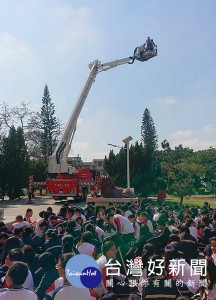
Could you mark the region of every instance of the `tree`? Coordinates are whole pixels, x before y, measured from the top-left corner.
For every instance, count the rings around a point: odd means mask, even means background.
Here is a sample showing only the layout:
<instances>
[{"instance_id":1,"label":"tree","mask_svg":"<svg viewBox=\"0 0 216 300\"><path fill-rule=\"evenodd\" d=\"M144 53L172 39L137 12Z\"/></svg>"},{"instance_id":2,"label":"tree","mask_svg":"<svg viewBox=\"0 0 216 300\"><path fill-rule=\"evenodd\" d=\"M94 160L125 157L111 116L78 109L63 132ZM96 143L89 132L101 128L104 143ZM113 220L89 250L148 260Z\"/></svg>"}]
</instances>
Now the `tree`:
<instances>
[{"instance_id":1,"label":"tree","mask_svg":"<svg viewBox=\"0 0 216 300\"><path fill-rule=\"evenodd\" d=\"M50 156L51 156L53 152L56 145L56 141L59 134L59 123L54 115L55 115L55 110L54 105L51 101L51 100L47 84L46 84L44 89L44 93L42 99L42 106L40 116L42 124L42 132L41 136L42 140L41 147L44 158L45 163L48 164L49 155Z\"/></svg>"},{"instance_id":2,"label":"tree","mask_svg":"<svg viewBox=\"0 0 216 300\"><path fill-rule=\"evenodd\" d=\"M141 193L147 196L155 192L155 186L157 176L159 175L160 165L157 160L155 150L154 153L150 147L147 144L144 148L142 143L135 142L135 145L131 145L129 150L130 160L130 176L131 186L135 189L135 193ZM126 188L127 184L127 154L125 149L121 148L118 154L114 154L113 150L110 151L108 159L105 156L104 167L112 178L115 184L115 185Z\"/></svg>"},{"instance_id":3,"label":"tree","mask_svg":"<svg viewBox=\"0 0 216 300\"><path fill-rule=\"evenodd\" d=\"M192 158L194 154L193 150L188 148L183 148L181 144L173 150L170 147L168 141L164 140L161 145L164 150L161 156L161 163L162 173L166 174L167 180L167 188L169 193L176 196L180 196L180 205L182 205L184 196L191 195L195 193L195 185L199 180L203 174L204 170L202 166L198 164L193 162Z\"/></svg>"},{"instance_id":4,"label":"tree","mask_svg":"<svg viewBox=\"0 0 216 300\"><path fill-rule=\"evenodd\" d=\"M214 197L215 197L216 189L216 149L212 147L208 148L210 149L205 150L201 150L197 152L194 158L194 161L197 163L202 165L205 169L205 171L202 177L202 180L205 186L208 183L212 184L211 185L211 191Z\"/></svg>"},{"instance_id":5,"label":"tree","mask_svg":"<svg viewBox=\"0 0 216 300\"><path fill-rule=\"evenodd\" d=\"M31 157L38 160L42 160L41 145L41 122L40 113L31 111L29 108L30 103L21 102L20 106L10 107L7 103L3 102L0 106L0 120L1 128L2 135L1 133L2 138L7 136L10 128L15 124L21 127L23 131L28 152Z\"/></svg>"},{"instance_id":6,"label":"tree","mask_svg":"<svg viewBox=\"0 0 216 300\"><path fill-rule=\"evenodd\" d=\"M155 127L153 119L150 114L150 111L146 108L143 115L142 119L141 132L141 142L143 142L144 146L148 145L149 148L154 151L155 150L158 148L158 143L157 145L158 138Z\"/></svg>"},{"instance_id":7,"label":"tree","mask_svg":"<svg viewBox=\"0 0 216 300\"><path fill-rule=\"evenodd\" d=\"M4 138L1 151L1 167L4 166L4 180L1 187L3 191L7 193L10 199L18 198L22 193L22 188L26 185L28 181L29 169L29 158L26 147L25 142L23 131L21 127L17 127L17 131L13 125L9 131L8 137Z\"/></svg>"}]
</instances>

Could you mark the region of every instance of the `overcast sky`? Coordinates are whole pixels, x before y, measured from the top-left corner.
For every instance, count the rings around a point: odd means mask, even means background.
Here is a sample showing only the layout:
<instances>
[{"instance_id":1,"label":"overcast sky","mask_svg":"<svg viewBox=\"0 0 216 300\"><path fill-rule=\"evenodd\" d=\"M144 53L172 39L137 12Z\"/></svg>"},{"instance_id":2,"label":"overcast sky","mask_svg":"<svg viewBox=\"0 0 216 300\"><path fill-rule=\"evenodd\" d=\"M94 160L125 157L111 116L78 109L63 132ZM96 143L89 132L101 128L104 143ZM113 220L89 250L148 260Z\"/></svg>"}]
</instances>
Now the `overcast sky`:
<instances>
[{"instance_id":1,"label":"overcast sky","mask_svg":"<svg viewBox=\"0 0 216 300\"><path fill-rule=\"evenodd\" d=\"M32 110L40 110L44 86L48 83L51 99L55 106L57 118L65 122L69 116L89 72L88 64L97 58L103 63L133 55L135 47L140 46L149 35L158 46L158 56L146 62L137 61L131 65L126 65L98 74L80 115L72 149L72 155L80 155L85 162L96 158L104 158L111 148L106 144L110 143L122 146L122 139L130 135L134 138L132 142L140 141L140 130L143 112L148 107L154 120L159 144L166 138L173 147L180 144L195 150L216 147L216 63L216 21L215 16L216 0L184 0L178 1L168 0L138 1L118 0L10 0L0 0L0 102L6 101L10 106L19 105L22 101L29 103Z\"/></svg>"}]
</instances>

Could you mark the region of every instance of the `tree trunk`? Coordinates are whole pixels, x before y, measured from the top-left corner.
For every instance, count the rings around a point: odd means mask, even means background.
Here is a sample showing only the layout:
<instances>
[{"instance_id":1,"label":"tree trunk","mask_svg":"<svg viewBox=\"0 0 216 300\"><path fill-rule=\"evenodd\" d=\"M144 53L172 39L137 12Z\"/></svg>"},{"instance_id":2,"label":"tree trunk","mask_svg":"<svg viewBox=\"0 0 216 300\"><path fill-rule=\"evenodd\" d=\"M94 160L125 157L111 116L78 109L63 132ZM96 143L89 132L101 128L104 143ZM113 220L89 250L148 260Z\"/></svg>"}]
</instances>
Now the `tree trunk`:
<instances>
[{"instance_id":1,"label":"tree trunk","mask_svg":"<svg viewBox=\"0 0 216 300\"><path fill-rule=\"evenodd\" d=\"M183 201L183 197L184 197L182 192L180 200L180 206L182 206Z\"/></svg>"}]
</instances>

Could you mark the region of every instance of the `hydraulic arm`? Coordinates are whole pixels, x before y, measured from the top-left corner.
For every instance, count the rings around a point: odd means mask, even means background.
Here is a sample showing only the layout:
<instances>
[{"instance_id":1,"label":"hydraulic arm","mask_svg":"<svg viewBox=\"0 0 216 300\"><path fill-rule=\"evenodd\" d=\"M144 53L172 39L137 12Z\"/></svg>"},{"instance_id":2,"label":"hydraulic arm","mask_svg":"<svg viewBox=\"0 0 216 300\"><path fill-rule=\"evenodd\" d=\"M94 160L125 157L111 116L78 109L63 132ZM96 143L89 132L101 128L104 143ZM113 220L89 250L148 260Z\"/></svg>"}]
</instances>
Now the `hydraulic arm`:
<instances>
[{"instance_id":1,"label":"hydraulic arm","mask_svg":"<svg viewBox=\"0 0 216 300\"><path fill-rule=\"evenodd\" d=\"M48 173L64 173L71 174L76 173L76 169L68 165L67 160L70 151L73 138L76 130L77 122L79 116L86 99L93 83L96 77L99 72L106 71L110 69L127 63L132 64L136 60L145 61L157 55L157 49L155 45L152 51L145 51L145 44L136 48L133 56L117 60L102 64L100 61L96 60L89 64L90 71L81 92L79 96L72 112L69 118L63 133L53 153L49 158L48 169ZM142 51L137 51L137 49L142 49Z\"/></svg>"}]
</instances>

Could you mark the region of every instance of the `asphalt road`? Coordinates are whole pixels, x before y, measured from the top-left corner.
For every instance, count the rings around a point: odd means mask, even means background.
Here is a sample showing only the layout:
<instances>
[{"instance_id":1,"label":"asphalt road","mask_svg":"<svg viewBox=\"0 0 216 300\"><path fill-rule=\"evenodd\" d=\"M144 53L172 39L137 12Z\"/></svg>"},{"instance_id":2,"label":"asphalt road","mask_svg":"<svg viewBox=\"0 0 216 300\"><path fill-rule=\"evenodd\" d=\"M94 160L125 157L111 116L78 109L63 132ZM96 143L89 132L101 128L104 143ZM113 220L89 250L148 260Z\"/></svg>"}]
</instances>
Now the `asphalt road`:
<instances>
[{"instance_id":1,"label":"asphalt road","mask_svg":"<svg viewBox=\"0 0 216 300\"><path fill-rule=\"evenodd\" d=\"M18 200L10 200L0 201L0 209L4 209L4 215L3 219L0 219L0 221L2 221L5 223L9 223L14 222L15 219L17 215L24 215L26 210L30 207L33 211L32 221L37 220L39 217L39 212L47 209L48 206L52 207L53 211L57 214L59 210L62 205L63 205L63 200L62 202L58 201L55 201L48 196L37 196L34 198L32 198L33 203L31 204L27 204L28 200L29 199L25 196ZM83 207L87 204L84 202L80 202L72 200L72 198L69 198L70 205L73 206Z\"/></svg>"}]
</instances>

